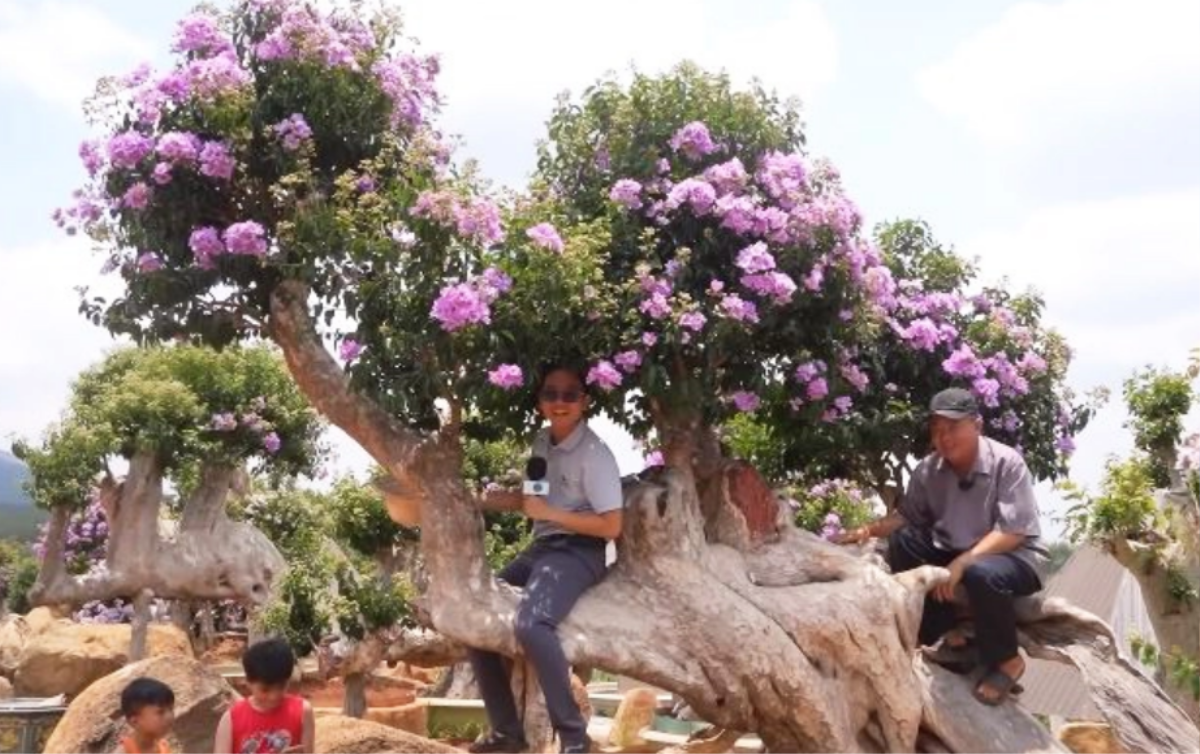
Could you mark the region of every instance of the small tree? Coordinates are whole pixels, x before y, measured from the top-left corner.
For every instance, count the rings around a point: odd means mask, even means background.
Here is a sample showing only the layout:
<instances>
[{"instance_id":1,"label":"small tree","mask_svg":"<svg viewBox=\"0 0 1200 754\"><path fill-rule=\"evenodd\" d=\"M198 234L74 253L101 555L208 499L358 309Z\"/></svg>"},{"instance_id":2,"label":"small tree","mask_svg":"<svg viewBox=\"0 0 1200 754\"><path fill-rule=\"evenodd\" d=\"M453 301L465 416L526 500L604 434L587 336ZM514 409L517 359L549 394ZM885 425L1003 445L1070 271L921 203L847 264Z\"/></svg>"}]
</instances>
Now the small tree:
<instances>
[{"instance_id":1,"label":"small tree","mask_svg":"<svg viewBox=\"0 0 1200 754\"><path fill-rule=\"evenodd\" d=\"M16 443L13 451L29 464L32 476L29 490L36 503L53 511L44 539L41 571L29 598L36 604L80 604L121 599L143 605L141 627L150 598L185 600L235 600L252 605L263 604L286 565L275 548L257 529L229 521L224 508L230 493L244 488L245 465L267 478L284 478L309 471L317 458L316 439L321 426L272 353L264 349L229 349L220 353L193 347L120 350L77 378L64 420L49 430L42 444ZM164 484L170 480L180 488L184 500L175 537L160 531ZM116 458L128 462L128 474L119 482L109 467ZM92 516L77 522L80 532L71 530L73 511L91 510ZM81 572L99 556L101 546L103 567ZM107 537L100 536L100 526L107 526Z\"/></svg>"},{"instance_id":2,"label":"small tree","mask_svg":"<svg viewBox=\"0 0 1200 754\"><path fill-rule=\"evenodd\" d=\"M1200 719L1200 433L1185 437L1185 418L1197 399L1193 385L1200 374L1200 351L1195 351L1189 367L1182 371L1148 368L1126 380L1123 392L1130 416L1126 425L1134 435L1135 452L1126 459L1111 458L1097 495L1067 484L1068 493L1078 502L1067 514L1071 539L1091 541L1108 551L1137 578L1162 651L1142 640L1135 646L1140 656L1162 666L1172 681L1171 693L1195 721Z\"/></svg>"}]
</instances>

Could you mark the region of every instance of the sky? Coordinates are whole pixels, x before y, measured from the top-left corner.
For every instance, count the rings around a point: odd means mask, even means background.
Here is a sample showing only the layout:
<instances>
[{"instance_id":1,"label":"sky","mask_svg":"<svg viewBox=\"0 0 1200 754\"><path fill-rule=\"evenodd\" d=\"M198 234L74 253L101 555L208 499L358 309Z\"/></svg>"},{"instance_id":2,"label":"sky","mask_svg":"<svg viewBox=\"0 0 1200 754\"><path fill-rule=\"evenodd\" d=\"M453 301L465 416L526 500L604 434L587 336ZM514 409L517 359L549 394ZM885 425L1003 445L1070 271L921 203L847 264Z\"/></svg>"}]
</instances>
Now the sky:
<instances>
[{"instance_id":1,"label":"sky","mask_svg":"<svg viewBox=\"0 0 1200 754\"><path fill-rule=\"evenodd\" d=\"M1118 398L1121 381L1145 364L1181 367L1200 339L1200 3L1195 0L1065 0L1060 2L833 0L606 0L605 4L520 0L412 0L400 3L411 35L442 58L443 127L463 137L462 155L474 157L496 183L520 187L533 167L536 144L558 93L579 92L607 71L660 71L685 58L747 82L751 77L803 103L809 149L834 161L869 223L910 216L929 221L940 240L979 260L984 280L1038 289L1047 302L1046 317L1076 349L1069 381L1079 391L1107 385ZM130 3L119 0L0 0L0 445L15 437L37 437L62 411L72 377L113 346L113 339L78 316L76 286L111 289L86 241L62 236L49 218L84 178L75 150L89 132L80 104L100 76L125 73L143 60L164 65L174 23L191 9L191 2ZM1071 475L1094 488L1109 456L1130 450L1120 400L1113 401L1080 437ZM613 427L602 427L625 473L640 469L640 453ZM1042 484L1044 524L1054 536L1062 501ZM361 469L364 455L339 437L339 469Z\"/></svg>"}]
</instances>

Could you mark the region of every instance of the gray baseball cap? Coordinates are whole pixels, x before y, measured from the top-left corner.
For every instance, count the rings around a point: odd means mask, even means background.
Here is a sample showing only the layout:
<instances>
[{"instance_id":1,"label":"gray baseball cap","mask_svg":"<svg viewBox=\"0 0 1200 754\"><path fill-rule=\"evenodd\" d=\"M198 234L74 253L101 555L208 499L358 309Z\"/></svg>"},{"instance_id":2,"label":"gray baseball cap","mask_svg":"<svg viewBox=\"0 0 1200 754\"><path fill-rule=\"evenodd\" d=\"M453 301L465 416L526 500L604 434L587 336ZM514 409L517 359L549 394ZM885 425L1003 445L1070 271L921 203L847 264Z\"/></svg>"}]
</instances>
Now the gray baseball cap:
<instances>
[{"instance_id":1,"label":"gray baseball cap","mask_svg":"<svg viewBox=\"0 0 1200 754\"><path fill-rule=\"evenodd\" d=\"M935 395L931 401L929 408L931 414L955 420L979 416L979 406L974 396L970 391L959 388L950 388L941 391Z\"/></svg>"}]
</instances>

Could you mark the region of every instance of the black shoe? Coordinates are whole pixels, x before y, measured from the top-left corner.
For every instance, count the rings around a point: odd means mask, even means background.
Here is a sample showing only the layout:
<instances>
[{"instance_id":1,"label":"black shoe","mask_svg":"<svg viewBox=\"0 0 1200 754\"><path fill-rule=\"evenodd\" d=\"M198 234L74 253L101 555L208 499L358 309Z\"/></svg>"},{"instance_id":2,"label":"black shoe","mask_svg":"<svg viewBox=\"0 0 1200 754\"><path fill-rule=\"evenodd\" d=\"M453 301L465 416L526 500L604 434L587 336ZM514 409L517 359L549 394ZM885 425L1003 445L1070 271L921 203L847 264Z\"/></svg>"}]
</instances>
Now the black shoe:
<instances>
[{"instance_id":1,"label":"black shoe","mask_svg":"<svg viewBox=\"0 0 1200 754\"><path fill-rule=\"evenodd\" d=\"M591 740L586 740L582 742L567 744L565 743L559 748L560 754L589 754L591 751Z\"/></svg>"},{"instance_id":2,"label":"black shoe","mask_svg":"<svg viewBox=\"0 0 1200 754\"><path fill-rule=\"evenodd\" d=\"M528 750L528 746L524 739L513 738L496 732L492 732L479 738L468 747L468 751L472 754L520 754Z\"/></svg>"}]
</instances>

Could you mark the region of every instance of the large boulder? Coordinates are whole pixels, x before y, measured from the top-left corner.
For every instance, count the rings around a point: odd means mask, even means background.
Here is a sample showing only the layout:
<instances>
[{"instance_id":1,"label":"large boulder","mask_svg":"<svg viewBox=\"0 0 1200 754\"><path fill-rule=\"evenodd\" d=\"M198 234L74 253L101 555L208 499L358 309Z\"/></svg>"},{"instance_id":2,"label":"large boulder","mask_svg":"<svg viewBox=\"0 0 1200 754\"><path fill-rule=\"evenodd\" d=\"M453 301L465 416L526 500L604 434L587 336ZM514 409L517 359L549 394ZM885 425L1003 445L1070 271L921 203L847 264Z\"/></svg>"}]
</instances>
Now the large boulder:
<instances>
[{"instance_id":1,"label":"large boulder","mask_svg":"<svg viewBox=\"0 0 1200 754\"><path fill-rule=\"evenodd\" d=\"M19 615L9 615L0 619L0 678L12 678L17 668L20 656L24 649L32 632L26 619Z\"/></svg>"},{"instance_id":2,"label":"large boulder","mask_svg":"<svg viewBox=\"0 0 1200 754\"><path fill-rule=\"evenodd\" d=\"M316 719L315 754L373 754L381 752L411 752L415 754L461 754L459 749L424 737L378 723L337 715L328 715Z\"/></svg>"},{"instance_id":3,"label":"large boulder","mask_svg":"<svg viewBox=\"0 0 1200 754\"><path fill-rule=\"evenodd\" d=\"M44 751L48 754L75 752L110 752L115 750L121 737L129 733L120 712L120 695L126 685L138 677L152 677L170 686L175 694L175 722L170 742L173 752L213 752L216 727L222 715L239 696L222 677L191 657L167 655L147 659L120 669L96 681L74 699L47 742Z\"/></svg>"},{"instance_id":4,"label":"large boulder","mask_svg":"<svg viewBox=\"0 0 1200 754\"><path fill-rule=\"evenodd\" d=\"M114 672L127 663L132 629L129 625L76 624L55 622L29 638L19 658L13 680L17 695L46 697L61 694L72 696L80 693L93 682ZM191 659L193 655L188 636L177 627L168 625L151 625L147 639L147 657L172 656Z\"/></svg>"}]
</instances>

